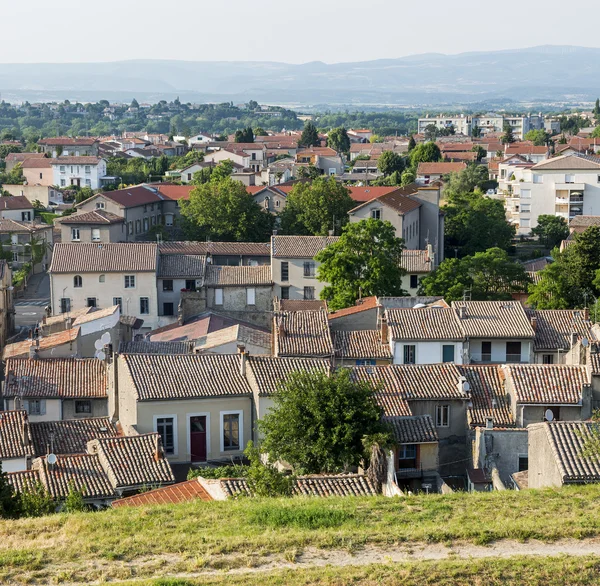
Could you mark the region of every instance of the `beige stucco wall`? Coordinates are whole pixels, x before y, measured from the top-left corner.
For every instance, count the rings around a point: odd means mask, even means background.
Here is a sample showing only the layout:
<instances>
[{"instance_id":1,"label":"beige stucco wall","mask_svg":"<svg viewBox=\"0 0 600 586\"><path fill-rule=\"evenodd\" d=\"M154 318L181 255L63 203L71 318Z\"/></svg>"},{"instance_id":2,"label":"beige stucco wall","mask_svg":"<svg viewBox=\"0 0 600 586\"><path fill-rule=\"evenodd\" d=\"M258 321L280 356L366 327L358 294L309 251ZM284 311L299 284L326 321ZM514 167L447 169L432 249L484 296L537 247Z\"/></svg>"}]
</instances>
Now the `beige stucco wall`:
<instances>
[{"instance_id":1,"label":"beige stucco wall","mask_svg":"<svg viewBox=\"0 0 600 586\"><path fill-rule=\"evenodd\" d=\"M562 486L562 477L559 471L555 455L548 440L547 433L544 425L537 425L528 427L528 488L558 487Z\"/></svg>"},{"instance_id":2,"label":"beige stucco wall","mask_svg":"<svg viewBox=\"0 0 600 586\"><path fill-rule=\"evenodd\" d=\"M89 414L79 414L75 412L75 400L64 400L62 409L63 419L74 419L94 417L106 417L108 414L108 410L107 399L92 399L91 404L92 412Z\"/></svg>"},{"instance_id":3,"label":"beige stucco wall","mask_svg":"<svg viewBox=\"0 0 600 586\"><path fill-rule=\"evenodd\" d=\"M122 310L123 315L132 315L144 320L143 329L154 329L158 322L158 310L155 272L134 272L120 273L82 273L82 287L74 288L74 273L65 274L51 273L51 294L53 315L58 315L60 311L60 300L63 296L71 299L71 310L87 307L87 297L96 297L97 308L105 308L114 305L113 298L121 297L123 301ZM140 297L149 297L149 314L140 314ZM124 285L124 278L126 274L136 276L136 287L126 289ZM104 274L104 282L100 282L99 276Z\"/></svg>"},{"instance_id":4,"label":"beige stucco wall","mask_svg":"<svg viewBox=\"0 0 600 586\"><path fill-rule=\"evenodd\" d=\"M46 404L46 411L44 415L29 415L28 417L30 422L54 421L58 421L62 419L61 399L44 399ZM4 402L7 410L14 410L14 399L8 399ZM22 402L21 408L25 408Z\"/></svg>"},{"instance_id":5,"label":"beige stucco wall","mask_svg":"<svg viewBox=\"0 0 600 586\"><path fill-rule=\"evenodd\" d=\"M76 242L118 242L125 241L126 237L125 223L106 225L80 224L63 224L60 220L55 223L61 228L61 236L62 242L72 242L72 229L75 228L79 229L79 240ZM99 240L92 240L92 232L95 228L99 230Z\"/></svg>"},{"instance_id":6,"label":"beige stucco wall","mask_svg":"<svg viewBox=\"0 0 600 586\"><path fill-rule=\"evenodd\" d=\"M233 286L221 287L223 291L223 304L218 306L215 302L215 291L219 287L207 287L206 296L206 307L226 314L230 317L258 325L262 327L269 327L272 318L273 286L252 286L248 287L242 286ZM246 305L247 297L247 289L255 289L255 305Z\"/></svg>"},{"instance_id":7,"label":"beige stucco wall","mask_svg":"<svg viewBox=\"0 0 600 586\"><path fill-rule=\"evenodd\" d=\"M403 215L399 214L388 206L382 204L376 200L361 207L349 215L350 222L358 222L362 220L371 218L371 212L376 209L381 210L381 221L388 221L394 226L397 237L404 238L406 248L411 250L420 248L419 244L420 240L419 236L420 230L420 207Z\"/></svg>"},{"instance_id":8,"label":"beige stucco wall","mask_svg":"<svg viewBox=\"0 0 600 586\"><path fill-rule=\"evenodd\" d=\"M315 291L314 299L319 299L321 291L328 284L322 282L317 279L318 268L320 263L310 258L278 258L272 258L272 276L275 286L273 293L276 296L281 298L281 287L289 286L289 299L294 299L299 300L304 299L304 287L314 287ZM315 262L315 277L304 277L304 262ZM281 262L288 262L289 277L288 281L281 281Z\"/></svg>"},{"instance_id":9,"label":"beige stucco wall","mask_svg":"<svg viewBox=\"0 0 600 586\"><path fill-rule=\"evenodd\" d=\"M27 183L31 185L52 186L54 185L54 180L53 169L50 167L44 167L42 168L26 168L22 169L23 175Z\"/></svg>"},{"instance_id":10,"label":"beige stucco wall","mask_svg":"<svg viewBox=\"0 0 600 586\"><path fill-rule=\"evenodd\" d=\"M50 201L57 203L62 202L62 194L60 194L53 189L43 185L8 185L4 184L3 189L15 196L25 196L32 203L36 200L40 201L44 206L48 206Z\"/></svg>"}]
</instances>

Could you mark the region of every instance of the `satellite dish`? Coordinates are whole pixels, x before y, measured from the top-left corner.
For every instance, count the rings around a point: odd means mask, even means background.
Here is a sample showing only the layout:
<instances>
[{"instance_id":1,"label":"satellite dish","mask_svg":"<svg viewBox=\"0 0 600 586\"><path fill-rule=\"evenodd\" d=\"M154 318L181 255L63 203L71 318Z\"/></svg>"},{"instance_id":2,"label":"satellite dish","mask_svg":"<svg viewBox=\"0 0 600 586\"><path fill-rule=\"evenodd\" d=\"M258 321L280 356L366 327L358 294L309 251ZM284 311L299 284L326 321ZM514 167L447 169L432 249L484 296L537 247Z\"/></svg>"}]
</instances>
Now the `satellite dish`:
<instances>
[{"instance_id":1,"label":"satellite dish","mask_svg":"<svg viewBox=\"0 0 600 586\"><path fill-rule=\"evenodd\" d=\"M552 410L551 409L547 409L545 412L545 419L550 422L554 420L554 415Z\"/></svg>"},{"instance_id":2,"label":"satellite dish","mask_svg":"<svg viewBox=\"0 0 600 586\"><path fill-rule=\"evenodd\" d=\"M587 348L589 344L589 340L585 337L583 337L581 342L583 347L586 348Z\"/></svg>"},{"instance_id":3,"label":"satellite dish","mask_svg":"<svg viewBox=\"0 0 600 586\"><path fill-rule=\"evenodd\" d=\"M104 346L110 343L111 341L111 336L109 332L105 332L101 337L100 339Z\"/></svg>"},{"instance_id":4,"label":"satellite dish","mask_svg":"<svg viewBox=\"0 0 600 586\"><path fill-rule=\"evenodd\" d=\"M106 359L106 355L105 352L101 351L100 351L98 352L97 353L97 358L100 360L104 360Z\"/></svg>"},{"instance_id":5,"label":"satellite dish","mask_svg":"<svg viewBox=\"0 0 600 586\"><path fill-rule=\"evenodd\" d=\"M52 465L56 464L57 460L57 456L54 454L52 453L47 456L47 460L48 464Z\"/></svg>"},{"instance_id":6,"label":"satellite dish","mask_svg":"<svg viewBox=\"0 0 600 586\"><path fill-rule=\"evenodd\" d=\"M99 339L95 341L94 346L96 350L100 350L103 348L104 344L103 344L101 339Z\"/></svg>"},{"instance_id":7,"label":"satellite dish","mask_svg":"<svg viewBox=\"0 0 600 586\"><path fill-rule=\"evenodd\" d=\"M462 385L462 388L464 392L469 392L471 388L469 383L466 381L464 381Z\"/></svg>"}]
</instances>

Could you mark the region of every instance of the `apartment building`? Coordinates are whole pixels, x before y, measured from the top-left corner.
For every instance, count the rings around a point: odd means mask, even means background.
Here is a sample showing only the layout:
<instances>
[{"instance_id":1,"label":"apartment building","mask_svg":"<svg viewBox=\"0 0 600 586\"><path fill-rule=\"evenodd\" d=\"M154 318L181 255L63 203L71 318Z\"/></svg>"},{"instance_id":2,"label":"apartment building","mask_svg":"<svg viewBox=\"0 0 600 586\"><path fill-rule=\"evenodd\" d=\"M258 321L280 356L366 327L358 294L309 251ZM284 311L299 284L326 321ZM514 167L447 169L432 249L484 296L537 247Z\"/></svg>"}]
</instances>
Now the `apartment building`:
<instances>
[{"instance_id":1,"label":"apartment building","mask_svg":"<svg viewBox=\"0 0 600 586\"><path fill-rule=\"evenodd\" d=\"M52 176L53 180L52 184L61 187L73 186L80 187L88 187L94 190L98 189L102 187L102 179L106 176L107 166L106 160L101 158L90 156L62 156L50 160L50 165L52 169ZM32 162L39 161L33 158Z\"/></svg>"}]
</instances>

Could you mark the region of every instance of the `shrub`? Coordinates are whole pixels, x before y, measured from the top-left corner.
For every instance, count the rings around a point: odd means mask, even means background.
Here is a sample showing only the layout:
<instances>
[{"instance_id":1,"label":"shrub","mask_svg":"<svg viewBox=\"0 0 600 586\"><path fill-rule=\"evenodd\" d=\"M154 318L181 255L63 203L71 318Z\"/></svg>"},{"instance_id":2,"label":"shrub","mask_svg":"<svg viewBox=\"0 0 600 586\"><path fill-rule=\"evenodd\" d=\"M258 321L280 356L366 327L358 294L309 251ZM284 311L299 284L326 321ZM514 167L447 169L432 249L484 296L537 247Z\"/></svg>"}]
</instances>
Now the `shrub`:
<instances>
[{"instance_id":1,"label":"shrub","mask_svg":"<svg viewBox=\"0 0 600 586\"><path fill-rule=\"evenodd\" d=\"M56 508L56 504L41 483L37 483L32 487L28 488L18 495L20 516L27 517L37 517L47 515L55 512Z\"/></svg>"}]
</instances>

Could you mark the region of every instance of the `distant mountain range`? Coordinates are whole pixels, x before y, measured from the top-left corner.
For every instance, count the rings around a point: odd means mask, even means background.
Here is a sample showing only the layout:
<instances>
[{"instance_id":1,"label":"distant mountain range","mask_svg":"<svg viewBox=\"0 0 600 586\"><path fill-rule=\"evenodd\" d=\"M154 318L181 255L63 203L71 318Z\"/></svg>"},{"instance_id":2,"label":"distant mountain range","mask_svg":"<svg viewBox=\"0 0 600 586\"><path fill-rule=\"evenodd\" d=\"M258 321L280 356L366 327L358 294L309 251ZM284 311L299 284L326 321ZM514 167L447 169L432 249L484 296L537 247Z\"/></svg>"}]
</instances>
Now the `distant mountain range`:
<instances>
[{"instance_id":1,"label":"distant mountain range","mask_svg":"<svg viewBox=\"0 0 600 586\"><path fill-rule=\"evenodd\" d=\"M91 101L102 99L152 101L180 96L181 101L208 102L233 101L237 103L254 99L262 103L308 106L318 104L354 104L431 106L493 102L568 103L592 101L600 94L600 49L569 46L540 46L527 49L464 53L456 55L424 54L399 58L350 63L329 64L314 62L298 65L270 62L196 62L169 60L137 60L114 62L75 64L0 64L0 95L6 101L65 99Z\"/></svg>"}]
</instances>

